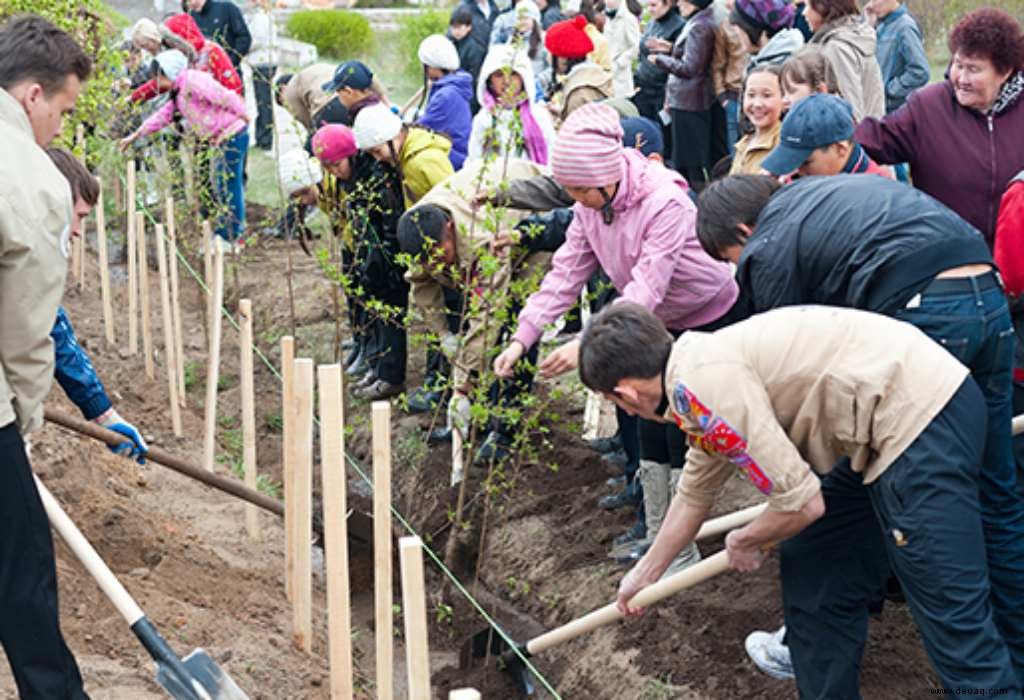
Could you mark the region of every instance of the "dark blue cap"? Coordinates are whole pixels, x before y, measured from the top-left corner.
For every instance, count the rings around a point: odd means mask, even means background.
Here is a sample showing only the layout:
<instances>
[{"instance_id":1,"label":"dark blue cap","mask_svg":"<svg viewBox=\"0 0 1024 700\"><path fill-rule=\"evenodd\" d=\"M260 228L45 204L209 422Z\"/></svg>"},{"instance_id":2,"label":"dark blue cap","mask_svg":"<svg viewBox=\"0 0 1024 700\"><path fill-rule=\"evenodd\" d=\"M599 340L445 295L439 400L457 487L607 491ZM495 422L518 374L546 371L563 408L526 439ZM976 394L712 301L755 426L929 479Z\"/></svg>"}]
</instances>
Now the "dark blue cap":
<instances>
[{"instance_id":1,"label":"dark blue cap","mask_svg":"<svg viewBox=\"0 0 1024 700\"><path fill-rule=\"evenodd\" d=\"M630 117L620 119L620 123L623 130L623 145L628 148L636 148L645 156L649 156L654 153L664 156L664 143L661 126L648 118L640 117Z\"/></svg>"},{"instance_id":2,"label":"dark blue cap","mask_svg":"<svg viewBox=\"0 0 1024 700\"><path fill-rule=\"evenodd\" d=\"M763 161L762 168L775 175L782 176L793 172L803 165L815 150L853 137L855 125L851 104L836 95L816 93L802 99L792 107L782 123L779 145Z\"/></svg>"},{"instance_id":3,"label":"dark blue cap","mask_svg":"<svg viewBox=\"0 0 1024 700\"><path fill-rule=\"evenodd\" d=\"M326 92L334 92L346 87L363 90L370 87L373 77L372 71L363 63L359 61L351 60L341 64L336 68L332 80L322 85L322 89Z\"/></svg>"}]
</instances>

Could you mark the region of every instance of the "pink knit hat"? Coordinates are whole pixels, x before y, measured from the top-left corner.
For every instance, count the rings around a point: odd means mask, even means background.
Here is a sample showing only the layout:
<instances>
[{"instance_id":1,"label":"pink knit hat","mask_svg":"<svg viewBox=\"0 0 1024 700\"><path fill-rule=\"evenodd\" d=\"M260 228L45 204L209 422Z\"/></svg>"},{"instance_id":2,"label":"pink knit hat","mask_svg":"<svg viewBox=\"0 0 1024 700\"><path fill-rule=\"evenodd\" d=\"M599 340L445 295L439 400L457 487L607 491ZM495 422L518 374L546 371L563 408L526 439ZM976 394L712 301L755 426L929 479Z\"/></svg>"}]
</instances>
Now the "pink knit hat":
<instances>
[{"instance_id":1,"label":"pink knit hat","mask_svg":"<svg viewBox=\"0 0 1024 700\"><path fill-rule=\"evenodd\" d=\"M357 150L355 137L353 132L349 127L339 124L328 124L321 127L314 135L312 141L313 152L321 162L328 165L336 163L355 154Z\"/></svg>"},{"instance_id":2,"label":"pink knit hat","mask_svg":"<svg viewBox=\"0 0 1024 700\"><path fill-rule=\"evenodd\" d=\"M601 187L622 181L625 171L622 153L623 132L618 113L610 106L598 103L590 103L572 112L556 135L551 162L552 172L556 181L564 187Z\"/></svg>"}]
</instances>

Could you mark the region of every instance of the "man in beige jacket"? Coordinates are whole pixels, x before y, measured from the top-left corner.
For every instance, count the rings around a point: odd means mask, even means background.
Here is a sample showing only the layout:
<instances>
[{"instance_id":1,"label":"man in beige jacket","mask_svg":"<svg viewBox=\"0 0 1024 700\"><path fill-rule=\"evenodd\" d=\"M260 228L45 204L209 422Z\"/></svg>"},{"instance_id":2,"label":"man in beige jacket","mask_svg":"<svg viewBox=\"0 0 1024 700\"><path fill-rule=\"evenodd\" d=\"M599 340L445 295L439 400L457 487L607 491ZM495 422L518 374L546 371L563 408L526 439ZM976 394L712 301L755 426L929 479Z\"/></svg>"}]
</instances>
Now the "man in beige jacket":
<instances>
[{"instance_id":1,"label":"man in beige jacket","mask_svg":"<svg viewBox=\"0 0 1024 700\"><path fill-rule=\"evenodd\" d=\"M43 150L61 131L63 116L73 109L82 83L91 73L91 60L68 35L39 17L29 15L10 20L0 28L0 151L4 157L0 161L0 636L21 698L85 698L80 673L60 631L53 545L46 516L33 479L22 436L41 427L44 400L50 389L54 368L54 350L49 336L64 289L72 209L71 188Z\"/></svg>"},{"instance_id":2,"label":"man in beige jacket","mask_svg":"<svg viewBox=\"0 0 1024 700\"><path fill-rule=\"evenodd\" d=\"M652 547L620 583L618 606L626 615L639 613L628 605L635 593L658 580L672 559L691 542L728 479L739 469L768 499L768 509L753 522L725 537L730 567L743 571L758 569L767 556L767 548L798 533L819 519L842 518L849 524L849 538L836 544L852 552L860 545L861 522L877 518L893 568L900 581L930 659L945 689L979 695L1005 689L1007 697L1019 697L1019 686L1005 641L993 621L977 484L985 438L985 401L967 369L915 327L879 315L829 307L788 307L763 314L713 333L687 333L674 342L659 320L640 307L623 303L604 311L584 331L579 366L582 382L629 412L677 424L688 436L691 444L675 498ZM817 580L822 594L855 601L862 593L862 582L836 567L822 566ZM831 489L827 510L823 491L840 457L851 460L842 489ZM866 636L866 626L846 634ZM790 626L787 635L801 635L801 630Z\"/></svg>"}]
</instances>

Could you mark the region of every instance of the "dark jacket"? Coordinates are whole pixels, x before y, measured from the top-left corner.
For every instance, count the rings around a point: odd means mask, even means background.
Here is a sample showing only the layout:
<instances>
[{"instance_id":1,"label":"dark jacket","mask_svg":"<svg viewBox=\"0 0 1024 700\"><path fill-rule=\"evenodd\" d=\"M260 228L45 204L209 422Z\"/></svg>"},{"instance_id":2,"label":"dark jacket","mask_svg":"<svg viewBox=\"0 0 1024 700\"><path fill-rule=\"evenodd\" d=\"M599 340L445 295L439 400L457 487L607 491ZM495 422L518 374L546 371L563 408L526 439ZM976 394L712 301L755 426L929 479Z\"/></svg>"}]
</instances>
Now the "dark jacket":
<instances>
[{"instance_id":1,"label":"dark jacket","mask_svg":"<svg viewBox=\"0 0 1024 700\"><path fill-rule=\"evenodd\" d=\"M656 91L663 91L665 87L668 77L666 72L651 64L648 60L649 51L646 47L647 40L651 38L658 38L663 39L674 44L686 22L674 7L661 18L648 22L640 38L639 55L639 61L634 78L634 82L638 88Z\"/></svg>"},{"instance_id":2,"label":"dark jacket","mask_svg":"<svg viewBox=\"0 0 1024 700\"><path fill-rule=\"evenodd\" d=\"M868 118L860 123L854 137L875 161L884 164L910 163L914 186L942 202L982 232L991 249L994 238L1000 197L1016 174L1024 168L1024 149L1021 145L1024 132L1024 94L1013 95L1004 87L1005 104L987 115L961 106L957 101L949 80L930 85L913 92L903 107L881 119ZM1024 87L1024 71L1009 79Z\"/></svg>"},{"instance_id":3,"label":"dark jacket","mask_svg":"<svg viewBox=\"0 0 1024 700\"><path fill-rule=\"evenodd\" d=\"M486 41L481 41L474 33L470 32L463 39L456 41L449 32L448 37L454 44L458 53L461 69L469 73L472 79L472 85L478 85L480 71L488 51L489 47ZM471 112L475 115L480 108L474 91L471 102Z\"/></svg>"},{"instance_id":4,"label":"dark jacket","mask_svg":"<svg viewBox=\"0 0 1024 700\"><path fill-rule=\"evenodd\" d=\"M408 296L408 285L404 279L405 269L395 261L400 249L397 237L397 222L404 210L401 183L395 170L390 166L379 163L365 152L359 152L352 159L353 170L351 179L342 185L346 193L346 216L353 229L353 239L360 250L356 257L358 261L357 280L370 295L388 303L398 303Z\"/></svg>"},{"instance_id":5,"label":"dark jacket","mask_svg":"<svg viewBox=\"0 0 1024 700\"><path fill-rule=\"evenodd\" d=\"M50 334L54 346L55 358L54 376L68 397L80 410L87 420L92 420L111 408L111 402L88 356L77 341L75 333L63 307L59 307L54 325Z\"/></svg>"},{"instance_id":6,"label":"dark jacket","mask_svg":"<svg viewBox=\"0 0 1024 700\"><path fill-rule=\"evenodd\" d=\"M715 9L711 6L692 15L674 43L671 55L660 54L656 56L656 67L670 74L667 81L666 94L669 107L678 110L699 112L708 110L715 99L711 75L711 65L715 44L716 27L713 14Z\"/></svg>"},{"instance_id":7,"label":"dark jacket","mask_svg":"<svg viewBox=\"0 0 1024 700\"><path fill-rule=\"evenodd\" d=\"M917 23L906 7L902 5L878 22L876 29L877 39L876 54L882 73L885 88L886 112L891 113L903 105L911 92L927 84L930 79L930 67L923 44L922 33Z\"/></svg>"},{"instance_id":8,"label":"dark jacket","mask_svg":"<svg viewBox=\"0 0 1024 700\"><path fill-rule=\"evenodd\" d=\"M240 10L234 3L221 0L207 0L201 11L188 13L193 17L204 36L220 44L227 52L237 70L241 60L249 52L252 42L251 35Z\"/></svg>"},{"instance_id":9,"label":"dark jacket","mask_svg":"<svg viewBox=\"0 0 1024 700\"><path fill-rule=\"evenodd\" d=\"M489 39L492 26L494 21L501 13L494 0L488 0L490 11L490 15L486 17L475 0L462 0L459 6L464 6L469 8L473 15L473 21L471 33L478 41L482 42L485 46L489 45Z\"/></svg>"},{"instance_id":10,"label":"dark jacket","mask_svg":"<svg viewBox=\"0 0 1024 700\"><path fill-rule=\"evenodd\" d=\"M470 74L462 69L444 76L435 82L431 88L425 110L417 119L416 123L449 137L452 143L449 157L455 170L460 170L467 156L469 139L472 128L472 117L470 105L474 92L474 86Z\"/></svg>"},{"instance_id":11,"label":"dark jacket","mask_svg":"<svg viewBox=\"0 0 1024 700\"><path fill-rule=\"evenodd\" d=\"M547 7L541 12L541 22L542 28L546 31L552 25L557 22L561 21L566 18L562 13L560 8L553 3L549 3Z\"/></svg>"},{"instance_id":12,"label":"dark jacket","mask_svg":"<svg viewBox=\"0 0 1024 700\"><path fill-rule=\"evenodd\" d=\"M761 214L740 258L736 277L750 314L788 305L815 304L850 307L893 315L944 270L967 264L992 264L992 258L979 232L937 201L903 184L886 178L860 175L803 178L775 193Z\"/></svg>"}]
</instances>

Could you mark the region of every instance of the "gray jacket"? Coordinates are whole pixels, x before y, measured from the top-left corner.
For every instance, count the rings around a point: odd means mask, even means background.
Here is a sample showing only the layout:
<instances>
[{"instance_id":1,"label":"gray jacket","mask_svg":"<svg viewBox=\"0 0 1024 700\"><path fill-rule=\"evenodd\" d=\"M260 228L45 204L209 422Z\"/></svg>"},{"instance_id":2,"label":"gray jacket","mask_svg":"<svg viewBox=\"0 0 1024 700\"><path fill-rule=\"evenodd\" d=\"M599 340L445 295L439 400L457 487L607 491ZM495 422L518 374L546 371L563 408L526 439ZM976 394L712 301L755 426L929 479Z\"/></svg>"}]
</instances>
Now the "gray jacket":
<instances>
[{"instance_id":1,"label":"gray jacket","mask_svg":"<svg viewBox=\"0 0 1024 700\"><path fill-rule=\"evenodd\" d=\"M906 7L902 5L880 21L876 27L877 41L877 57L882 73L885 88L886 112L891 113L903 105L911 92L927 84L930 79L930 67L923 44L922 33L917 23Z\"/></svg>"}]
</instances>

